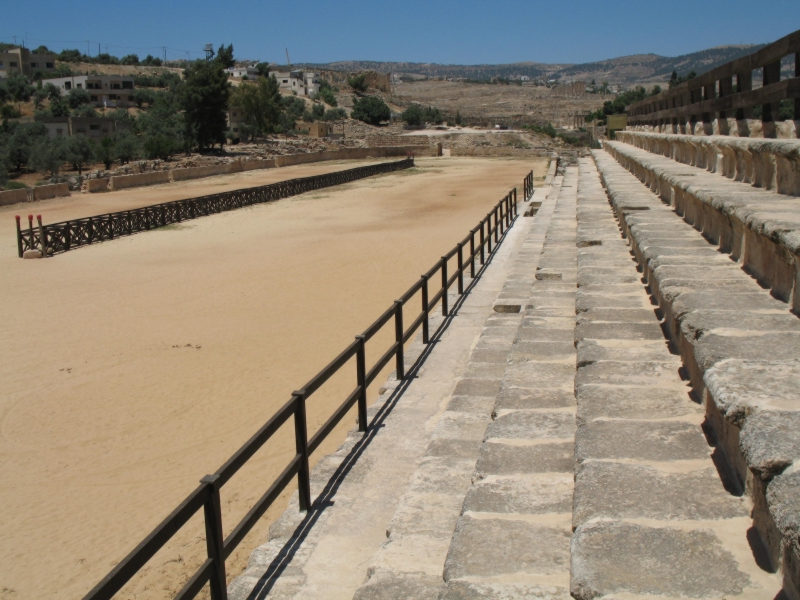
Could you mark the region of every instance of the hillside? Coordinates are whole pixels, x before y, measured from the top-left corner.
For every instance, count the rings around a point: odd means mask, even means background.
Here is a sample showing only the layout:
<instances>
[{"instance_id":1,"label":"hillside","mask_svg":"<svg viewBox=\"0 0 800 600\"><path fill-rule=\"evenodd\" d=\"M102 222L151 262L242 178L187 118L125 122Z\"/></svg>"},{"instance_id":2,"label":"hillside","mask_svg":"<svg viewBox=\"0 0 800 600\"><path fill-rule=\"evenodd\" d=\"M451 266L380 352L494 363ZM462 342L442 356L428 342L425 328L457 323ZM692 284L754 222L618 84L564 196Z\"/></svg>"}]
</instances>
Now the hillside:
<instances>
[{"instance_id":1,"label":"hillside","mask_svg":"<svg viewBox=\"0 0 800 600\"><path fill-rule=\"evenodd\" d=\"M674 69L681 75L693 70L699 74L732 60L760 49L764 45L732 45L718 47L674 57L666 57L653 54L640 54L581 64L552 64L528 62L494 65L444 65L432 63L389 62L367 61L345 61L321 64L305 64L304 67L344 71L370 70L417 76L479 79L529 77L533 79L545 79L584 80L588 83L593 79L598 83L605 81L612 85L627 87L638 84L662 83L668 80Z\"/></svg>"}]
</instances>

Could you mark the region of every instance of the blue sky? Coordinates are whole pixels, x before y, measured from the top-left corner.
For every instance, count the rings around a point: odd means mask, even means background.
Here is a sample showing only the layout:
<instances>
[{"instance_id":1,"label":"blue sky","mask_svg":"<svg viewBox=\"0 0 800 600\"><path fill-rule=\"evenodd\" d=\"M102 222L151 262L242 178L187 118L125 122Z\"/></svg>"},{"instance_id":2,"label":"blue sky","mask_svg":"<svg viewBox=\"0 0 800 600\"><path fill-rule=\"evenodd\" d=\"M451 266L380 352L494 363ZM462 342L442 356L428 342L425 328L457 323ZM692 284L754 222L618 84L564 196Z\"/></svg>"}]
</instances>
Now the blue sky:
<instances>
[{"instance_id":1,"label":"blue sky","mask_svg":"<svg viewBox=\"0 0 800 600\"><path fill-rule=\"evenodd\" d=\"M26 39L29 48L43 44L53 49L76 48L96 54L99 49L120 56L127 53L162 55L164 45L169 59L201 56L204 43L233 43L236 57L285 62L284 48L288 48L293 62L327 62L351 59L469 64L529 61L553 63L580 63L639 53L652 53L674 56L718 45L770 42L800 28L800 0L666 0L611 1L599 2L560 0L539 1L407 0L399 2L342 0L334 3L314 0L254 1L113 1L83 0L79 3L44 0L37 2L6 2L0 27L0 42Z\"/></svg>"}]
</instances>

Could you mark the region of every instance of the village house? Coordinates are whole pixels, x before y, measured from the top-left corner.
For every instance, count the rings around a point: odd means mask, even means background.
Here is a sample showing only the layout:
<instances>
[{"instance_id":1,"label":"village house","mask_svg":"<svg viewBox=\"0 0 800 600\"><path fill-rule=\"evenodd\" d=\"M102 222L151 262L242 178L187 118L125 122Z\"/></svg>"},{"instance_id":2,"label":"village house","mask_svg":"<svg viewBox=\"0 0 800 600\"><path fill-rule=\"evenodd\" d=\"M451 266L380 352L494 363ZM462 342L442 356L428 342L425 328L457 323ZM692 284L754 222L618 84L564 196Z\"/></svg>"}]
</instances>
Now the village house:
<instances>
[{"instance_id":1,"label":"village house","mask_svg":"<svg viewBox=\"0 0 800 600\"><path fill-rule=\"evenodd\" d=\"M46 73L55 71L56 65L56 55L51 53L43 54L33 53L29 50L25 48L13 48L0 52L0 78L6 78L15 73L20 73L29 78L38 72Z\"/></svg>"},{"instance_id":2,"label":"village house","mask_svg":"<svg viewBox=\"0 0 800 600\"><path fill-rule=\"evenodd\" d=\"M66 95L73 89L86 89L90 94L91 104L96 107L117 108L134 107L133 92L135 88L133 76L109 75L76 75L68 77L51 79L47 81L58 87L62 95Z\"/></svg>"}]
</instances>

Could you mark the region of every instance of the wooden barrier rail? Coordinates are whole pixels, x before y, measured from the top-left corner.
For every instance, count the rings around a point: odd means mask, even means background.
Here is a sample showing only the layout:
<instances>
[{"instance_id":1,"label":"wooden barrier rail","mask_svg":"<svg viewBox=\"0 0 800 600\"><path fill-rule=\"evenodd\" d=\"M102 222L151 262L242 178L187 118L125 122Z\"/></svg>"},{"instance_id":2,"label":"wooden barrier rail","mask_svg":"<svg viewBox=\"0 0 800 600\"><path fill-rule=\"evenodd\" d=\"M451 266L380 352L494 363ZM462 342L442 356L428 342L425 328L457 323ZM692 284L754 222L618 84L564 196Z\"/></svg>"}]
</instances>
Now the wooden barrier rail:
<instances>
[{"instance_id":1,"label":"wooden barrier rail","mask_svg":"<svg viewBox=\"0 0 800 600\"><path fill-rule=\"evenodd\" d=\"M716 113L720 119L734 118L740 120L752 117L752 108L762 106L762 122L772 122L775 118L781 100L794 99L794 119L800 119L800 29L750 55L732 61L670 89L626 107L628 126L650 125L658 128L673 127L672 133L694 133L683 130L687 122L694 123L699 120L709 124ZM781 81L781 60L792 54L795 62L794 77ZM763 87L753 90L751 73L759 68L763 73Z\"/></svg>"},{"instance_id":2,"label":"wooden barrier rail","mask_svg":"<svg viewBox=\"0 0 800 600\"><path fill-rule=\"evenodd\" d=\"M208 215L252 205L281 199L321 188L339 185L375 175L414 167L414 157L403 160L360 167L326 174L288 180L272 184L188 199L174 201L133 209L45 225L34 226L30 215L28 229L23 229L17 216L17 228L18 254L21 259L26 250L39 249L44 256L65 252L78 247L133 234Z\"/></svg>"},{"instance_id":3,"label":"wooden barrier rail","mask_svg":"<svg viewBox=\"0 0 800 600\"><path fill-rule=\"evenodd\" d=\"M393 358L398 381L405 379L404 346L421 326L423 343L430 343L429 314L440 302L443 316L449 315L448 290L455 284L459 296L468 293L471 286L464 287L464 274L468 269L473 282L497 248L517 217L517 188L508 193L466 237L444 256L334 359L300 389L235 453L214 474L203 477L198 487L99 583L85 596L83 600L104 600L112 598L196 513L203 509L208 557L174 598L192 599L208 582L212 600L227 600L225 561L294 477L298 477L299 509L306 512L311 506L309 458L353 406L357 405L359 431L367 432L367 388ZM225 538L223 531L219 489L290 419L294 422L296 451L283 470L245 516ZM305 409L307 399L354 357L356 365L356 386L329 418L313 435L309 436ZM371 368L367 369L365 346L380 330L392 322L396 339ZM420 306L410 325L405 326L404 309L419 292L421 299ZM439 289L429 298L429 284L437 280L437 273L441 275ZM457 258L455 271L449 276L448 261Z\"/></svg>"}]
</instances>

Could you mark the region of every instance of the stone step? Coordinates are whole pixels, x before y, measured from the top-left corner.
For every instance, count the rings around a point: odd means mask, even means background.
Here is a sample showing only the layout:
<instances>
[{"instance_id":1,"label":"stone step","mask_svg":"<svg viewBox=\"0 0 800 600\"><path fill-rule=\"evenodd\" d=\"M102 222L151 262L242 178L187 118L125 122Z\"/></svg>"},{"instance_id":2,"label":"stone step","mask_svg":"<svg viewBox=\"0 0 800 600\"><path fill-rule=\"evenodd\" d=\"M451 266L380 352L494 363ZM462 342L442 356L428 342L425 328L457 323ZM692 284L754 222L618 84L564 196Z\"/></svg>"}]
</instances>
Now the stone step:
<instances>
[{"instance_id":1,"label":"stone step","mask_svg":"<svg viewBox=\"0 0 800 600\"><path fill-rule=\"evenodd\" d=\"M754 186L784 194L796 196L800 195L800 139L774 139L738 137L727 135L692 135L623 130L616 132L614 139L655 154L660 154L680 163L701 168L737 181L748 183Z\"/></svg>"},{"instance_id":2,"label":"stone step","mask_svg":"<svg viewBox=\"0 0 800 600\"><path fill-rule=\"evenodd\" d=\"M373 557L394 529L408 534L386 559L388 565L394 559L420 565L421 577L385 581L382 590L395 590L398 597L425 597L426 590L435 590L443 585L441 574L452 530L471 478L478 451L499 384L494 353L503 349L502 338L481 333L500 331L507 320L520 319L520 314L500 314L493 309L508 282L515 256L528 252L526 232L537 225L537 219L518 219L462 304L457 305L458 295L450 293L448 306L455 307L446 328L425 347L417 336L405 354L408 367L425 351L426 357L421 367L400 383L391 375L367 413L372 425L366 435L354 429L336 452L321 458L312 471L311 486L313 505L307 514L299 513L296 491L283 515L271 526L268 541L253 551L246 571L229 585L228 595L231 600L250 598L304 598L351 599L365 580ZM440 565L437 577L425 579L426 562L438 552ZM416 507L411 500L400 507L409 482L419 493ZM474 347L484 352L482 361L469 361ZM441 314L431 315L431 332L443 321ZM424 521L417 519L414 508L431 517ZM514 300L506 293L502 303Z\"/></svg>"},{"instance_id":3,"label":"stone step","mask_svg":"<svg viewBox=\"0 0 800 600\"><path fill-rule=\"evenodd\" d=\"M433 432L426 452L411 480L387 529L387 540L371 559L367 578L355 595L356 599L446 598L485 593L491 595L491 590L464 580L472 571L493 568L484 560L487 553L502 551L514 521L508 517L518 508L505 492L513 489L519 502L530 502L526 492L537 485L538 461L535 454L515 453L520 444L481 443L487 438L507 436L526 428L525 420L516 418L523 388L507 390L505 376L510 366L509 358L527 311L514 313L497 312L489 318L472 352L467 366ZM554 177L552 192L545 197L544 190L537 190L537 198L544 202L516 255L495 305L525 307L529 300L549 223L557 218L554 209L560 196L561 177ZM482 514L487 506L496 507L498 519L464 519L461 514ZM571 503L571 476L566 476L561 502ZM565 475L571 474L571 444L560 453L567 458ZM560 345L575 355L569 335ZM454 538L458 547L468 549L465 554L452 555ZM517 530L516 535L524 539L529 532ZM472 482L479 478L483 485L478 490ZM511 463L518 464L522 471L512 470ZM521 590L512 586L512 596ZM476 535L482 542L473 546ZM524 476L524 469L534 469Z\"/></svg>"},{"instance_id":4,"label":"stone step","mask_svg":"<svg viewBox=\"0 0 800 600\"><path fill-rule=\"evenodd\" d=\"M607 300L602 307L579 311L575 337L578 365L575 387L578 413L575 447L575 486L572 521L574 532L571 548L571 595L577 600L622 594L645 595L650 598L774 598L781 586L779 579L760 568L748 543L749 502L728 492L730 485L718 472L702 428L703 408L691 399L689 386L680 378L681 359L671 352L642 282L625 282L607 285L591 284L579 288L584 301L598 295ZM592 159L581 160L577 213L578 238L599 241L578 250L578 273L592 273L598 261L619 264L619 272L635 272L635 264L623 239ZM640 307L631 309L632 298Z\"/></svg>"},{"instance_id":5,"label":"stone step","mask_svg":"<svg viewBox=\"0 0 800 600\"><path fill-rule=\"evenodd\" d=\"M756 555L766 571L781 571L784 596L796 599L800 572L797 533L800 528L800 497L793 465L800 452L800 397L796 392L800 363L800 325L783 303L768 294L732 260L720 260L720 252L606 152L597 150L593 154L609 198L601 194L594 183L597 207L609 213L608 198L649 292L662 328L682 362L681 371L666 368L675 357L658 358L657 340L640 338L644 353L639 359L631 349L634 339L580 339L577 359L589 369L617 353L617 362L639 362L630 369L597 370L599 389L592 391L586 408L583 399L596 373L578 374L578 425L611 409L617 416L587 428L586 440L575 444L578 462L598 451L612 451L627 463L652 461L653 472L636 471L644 487L652 487L656 476L687 485L695 478L697 489L710 490L711 463L700 469L703 440L698 435L701 422L713 447L711 455L722 479L716 495L703 491L705 507L699 508L691 495L654 497L651 489L646 504L677 514L695 514L691 521L703 524L703 532L679 528L682 535L664 544L678 551L689 535L704 537L714 532L722 543L706 553L721 559L726 548L752 582L757 580L741 562ZM752 516L752 530L749 516L726 516L725 521L740 523L735 539L728 541L733 527L719 532L720 518L708 521L704 512L713 506L722 515L732 515L719 488L723 487L734 496L743 492ZM636 400L631 392L640 386L637 371L650 373L665 383L655 396L649 392L638 410L643 416L637 425L633 413L624 413ZM607 291L593 300L593 283L580 292L577 310L589 313L614 309L615 296ZM683 376L705 415L688 412L678 401ZM639 533L623 528L608 534L633 544ZM633 296L621 293L616 301L619 309L632 309L637 304ZM742 544L745 536L752 548L749 555L725 544ZM609 472L596 471L592 480L613 481ZM647 299L641 299L636 314L642 318ZM603 245L585 248L581 254L602 251ZM615 436L626 443L617 445L603 436ZM728 581L740 581L727 566ZM618 397L609 383L625 389ZM600 219L593 215L590 226L596 228ZM613 409L617 396L623 405ZM663 467L667 462L685 467ZM633 520L653 519L645 514ZM687 579L698 571L688 569ZM646 415L664 413L660 419ZM706 191L713 198L715 188Z\"/></svg>"},{"instance_id":6,"label":"stone step","mask_svg":"<svg viewBox=\"0 0 800 600\"><path fill-rule=\"evenodd\" d=\"M526 306L518 325L492 411L493 421L486 427L471 485L466 495L448 550L443 576L446 584L439 598L516 598L520 597L569 598L569 563L570 523L573 489L573 450L575 426L574 379L575 375L574 310L577 277L575 212L577 168L567 167L538 260L522 265L527 273L527 295L519 300Z\"/></svg>"},{"instance_id":7,"label":"stone step","mask_svg":"<svg viewBox=\"0 0 800 600\"><path fill-rule=\"evenodd\" d=\"M800 208L800 198L776 193L726 178L702 168L679 163L671 158L619 142L608 142L605 147L616 159L649 187L708 240L735 259L777 298L790 304L796 312L800 312ZM800 154L800 140L787 141L780 145L792 145L794 155ZM760 161L764 164L770 162L766 147ZM758 147L752 139L751 151ZM796 160L789 164L796 166L800 161Z\"/></svg>"}]
</instances>

